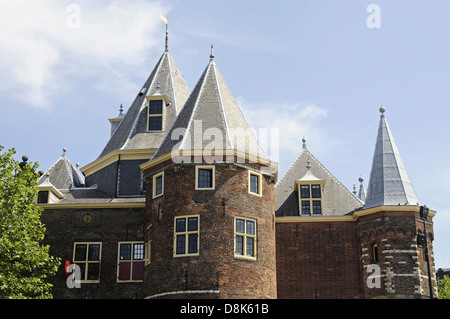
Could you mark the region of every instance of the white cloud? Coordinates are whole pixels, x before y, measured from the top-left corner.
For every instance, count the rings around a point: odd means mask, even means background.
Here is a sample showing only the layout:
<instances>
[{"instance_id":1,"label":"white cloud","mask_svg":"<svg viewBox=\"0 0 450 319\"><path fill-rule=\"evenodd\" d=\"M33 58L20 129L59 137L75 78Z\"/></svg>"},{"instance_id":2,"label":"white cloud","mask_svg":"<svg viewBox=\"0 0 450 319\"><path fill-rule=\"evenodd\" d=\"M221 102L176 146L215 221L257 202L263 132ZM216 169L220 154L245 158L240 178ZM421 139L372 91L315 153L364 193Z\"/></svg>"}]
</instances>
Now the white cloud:
<instances>
[{"instance_id":1,"label":"white cloud","mask_svg":"<svg viewBox=\"0 0 450 319\"><path fill-rule=\"evenodd\" d=\"M67 80L76 76L87 76L100 75L105 71L114 71L123 66L137 65L142 64L152 48L156 45L163 46L163 24L159 18L160 13L167 13L170 8L158 2L116 0L107 2L81 1L44 0L36 1L21 0L7 1L0 0L0 72L4 75L0 81L0 91L35 107L50 107L52 95L62 89L67 89ZM108 88L108 77L102 77L100 86Z\"/></svg>"},{"instance_id":2,"label":"white cloud","mask_svg":"<svg viewBox=\"0 0 450 319\"><path fill-rule=\"evenodd\" d=\"M274 154L275 148L270 145L270 141L266 143L259 138L261 146L268 154L271 159L279 163L279 170L284 171L292 162L301 150L303 137L314 145L314 153L328 153L334 149L333 145L338 143L329 137L329 134L325 127L320 125L320 122L328 116L326 109L317 106L313 104L309 104L282 102L250 102L239 96L236 100L244 115L250 127L257 132L262 128L266 129L270 132L272 128L278 129L278 144L277 146L279 154ZM265 144L269 145L269 150L265 149Z\"/></svg>"}]
</instances>

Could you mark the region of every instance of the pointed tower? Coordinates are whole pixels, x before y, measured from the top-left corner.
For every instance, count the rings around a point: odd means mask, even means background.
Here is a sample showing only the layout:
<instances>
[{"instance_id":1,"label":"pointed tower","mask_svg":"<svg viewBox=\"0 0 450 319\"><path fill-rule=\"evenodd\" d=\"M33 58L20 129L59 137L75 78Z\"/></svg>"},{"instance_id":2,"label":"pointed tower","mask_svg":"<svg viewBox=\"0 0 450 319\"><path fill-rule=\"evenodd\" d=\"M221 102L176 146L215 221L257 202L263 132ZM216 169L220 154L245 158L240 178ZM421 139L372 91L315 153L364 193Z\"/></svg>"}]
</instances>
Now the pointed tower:
<instances>
[{"instance_id":1,"label":"pointed tower","mask_svg":"<svg viewBox=\"0 0 450 319\"><path fill-rule=\"evenodd\" d=\"M141 166L147 182L146 221L146 249L148 257L144 280L144 292L147 298L276 298L274 200L274 183L276 164L269 161L260 147L231 94L217 67L211 51L210 61L162 144L151 160Z\"/></svg>"},{"instance_id":2,"label":"pointed tower","mask_svg":"<svg viewBox=\"0 0 450 319\"><path fill-rule=\"evenodd\" d=\"M182 76L169 52L166 32L166 41L165 50L155 67L139 91L125 115L121 112L117 118L112 120L111 137L97 159L81 169L86 178L86 186L97 185L99 190L115 197L141 196L146 191L139 165L149 160L160 146L165 136L180 112L190 93Z\"/></svg>"},{"instance_id":3,"label":"pointed tower","mask_svg":"<svg viewBox=\"0 0 450 319\"><path fill-rule=\"evenodd\" d=\"M414 189L387 122L384 113L386 108L380 107L381 115L372 166L365 204L365 209L383 205L420 205Z\"/></svg>"},{"instance_id":4,"label":"pointed tower","mask_svg":"<svg viewBox=\"0 0 450 319\"><path fill-rule=\"evenodd\" d=\"M364 209L354 213L358 238L361 250L361 260L363 279L363 294L365 298L426 298L430 295L429 282L434 282L432 290L436 290L435 275L427 275L428 258L425 254L423 248L416 238L423 233L425 223L427 228L428 248L432 250L433 227L432 219L436 212L430 212L423 224L421 219L419 202L385 117L385 107L380 107L381 115L370 177ZM434 268L434 260L430 258L430 267ZM435 274L434 270L430 273Z\"/></svg>"}]
</instances>

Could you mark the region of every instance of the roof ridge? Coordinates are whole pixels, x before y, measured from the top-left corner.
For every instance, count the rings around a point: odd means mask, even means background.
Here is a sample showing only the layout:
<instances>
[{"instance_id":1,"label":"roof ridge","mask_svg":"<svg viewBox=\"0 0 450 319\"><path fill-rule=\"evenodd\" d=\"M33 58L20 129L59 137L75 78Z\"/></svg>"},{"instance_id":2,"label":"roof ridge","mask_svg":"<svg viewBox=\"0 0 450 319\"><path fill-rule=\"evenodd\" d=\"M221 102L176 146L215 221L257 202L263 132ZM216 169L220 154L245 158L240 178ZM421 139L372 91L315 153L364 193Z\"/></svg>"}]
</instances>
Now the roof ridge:
<instances>
[{"instance_id":1,"label":"roof ridge","mask_svg":"<svg viewBox=\"0 0 450 319\"><path fill-rule=\"evenodd\" d=\"M233 148L234 148L229 135L228 125L226 117L224 110L224 106L222 101L220 85L219 86L216 70L216 66L214 60L211 61L213 73L214 74L214 78L218 93L218 98L219 100L222 117L223 122L227 139L232 149Z\"/></svg>"},{"instance_id":2,"label":"roof ridge","mask_svg":"<svg viewBox=\"0 0 450 319\"><path fill-rule=\"evenodd\" d=\"M192 111L187 127L186 125L186 130L182 140L179 147L180 150L183 149L189 130L191 126L197 110L199 102L199 98L201 95L203 91L204 86L206 82L206 79L208 75L210 66L212 61L211 60L198 82L202 81L201 82L198 93L196 97L195 103L193 109L192 107Z\"/></svg>"}]
</instances>

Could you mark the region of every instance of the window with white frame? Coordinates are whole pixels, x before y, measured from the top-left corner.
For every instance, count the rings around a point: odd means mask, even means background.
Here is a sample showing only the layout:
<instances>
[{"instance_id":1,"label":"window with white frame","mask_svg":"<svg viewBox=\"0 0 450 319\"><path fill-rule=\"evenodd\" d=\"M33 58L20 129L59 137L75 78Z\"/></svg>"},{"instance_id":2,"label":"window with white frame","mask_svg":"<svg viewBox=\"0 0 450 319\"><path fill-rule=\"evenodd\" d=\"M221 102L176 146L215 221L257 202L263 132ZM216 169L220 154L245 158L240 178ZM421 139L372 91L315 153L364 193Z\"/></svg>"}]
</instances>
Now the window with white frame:
<instances>
[{"instance_id":1,"label":"window with white frame","mask_svg":"<svg viewBox=\"0 0 450 319\"><path fill-rule=\"evenodd\" d=\"M148 108L148 131L162 131L163 127L163 108L164 104L162 99L154 99L150 100L149 99Z\"/></svg>"},{"instance_id":2,"label":"window with white frame","mask_svg":"<svg viewBox=\"0 0 450 319\"><path fill-rule=\"evenodd\" d=\"M146 228L144 236L145 238L145 265L147 265L151 263L151 246L153 234L153 230L152 225L150 225Z\"/></svg>"},{"instance_id":3,"label":"window with white frame","mask_svg":"<svg viewBox=\"0 0 450 319\"><path fill-rule=\"evenodd\" d=\"M249 258L253 259L256 258L256 237L257 239L256 230L256 220L245 218L239 217L235 217L235 257L242 257Z\"/></svg>"},{"instance_id":4,"label":"window with white frame","mask_svg":"<svg viewBox=\"0 0 450 319\"><path fill-rule=\"evenodd\" d=\"M318 215L322 214L322 186L319 184L303 184L299 186L300 210L302 215Z\"/></svg>"},{"instance_id":5,"label":"window with white frame","mask_svg":"<svg viewBox=\"0 0 450 319\"><path fill-rule=\"evenodd\" d=\"M74 245L73 259L73 263L80 267L80 279L81 283L96 283L100 282L100 270L101 250L102 244L99 242L75 242Z\"/></svg>"},{"instance_id":6,"label":"window with white frame","mask_svg":"<svg viewBox=\"0 0 450 319\"><path fill-rule=\"evenodd\" d=\"M155 198L163 195L164 193L164 172L162 172L153 176L153 198Z\"/></svg>"},{"instance_id":7,"label":"window with white frame","mask_svg":"<svg viewBox=\"0 0 450 319\"><path fill-rule=\"evenodd\" d=\"M248 171L248 190L250 194L261 196L262 194L262 175L259 173Z\"/></svg>"},{"instance_id":8,"label":"window with white frame","mask_svg":"<svg viewBox=\"0 0 450 319\"><path fill-rule=\"evenodd\" d=\"M117 282L124 282L143 281L144 252L144 242L119 242L118 258Z\"/></svg>"},{"instance_id":9,"label":"window with white frame","mask_svg":"<svg viewBox=\"0 0 450 319\"><path fill-rule=\"evenodd\" d=\"M211 190L215 189L215 167L213 166L196 166L196 174L195 189L198 190Z\"/></svg>"},{"instance_id":10,"label":"window with white frame","mask_svg":"<svg viewBox=\"0 0 450 319\"><path fill-rule=\"evenodd\" d=\"M174 233L174 256L193 256L199 254L199 221L200 217L197 215L193 216L181 216L175 218Z\"/></svg>"}]
</instances>

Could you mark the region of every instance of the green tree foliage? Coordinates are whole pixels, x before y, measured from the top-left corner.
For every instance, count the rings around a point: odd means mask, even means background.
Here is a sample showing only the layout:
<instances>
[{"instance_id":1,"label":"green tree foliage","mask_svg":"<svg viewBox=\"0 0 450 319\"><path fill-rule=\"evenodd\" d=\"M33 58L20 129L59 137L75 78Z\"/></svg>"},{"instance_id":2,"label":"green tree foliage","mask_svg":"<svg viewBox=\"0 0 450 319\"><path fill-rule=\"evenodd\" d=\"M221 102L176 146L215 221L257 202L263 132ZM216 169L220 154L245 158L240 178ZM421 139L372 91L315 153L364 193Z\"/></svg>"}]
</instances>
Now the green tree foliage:
<instances>
[{"instance_id":1,"label":"green tree foliage","mask_svg":"<svg viewBox=\"0 0 450 319\"><path fill-rule=\"evenodd\" d=\"M438 298L441 299L450 299L450 278L446 276L444 276L442 281L439 283L438 288Z\"/></svg>"},{"instance_id":2,"label":"green tree foliage","mask_svg":"<svg viewBox=\"0 0 450 319\"><path fill-rule=\"evenodd\" d=\"M40 219L42 212L41 208L33 204L37 194L37 179L36 172L38 163L30 163L21 167L20 163L12 157L17 152L13 149L3 152L4 147L0 146L0 298L52 298L51 289L52 285L46 281L48 277L54 275L60 263L59 260L49 255L49 247L40 243L44 237L45 228Z\"/></svg>"}]
</instances>

